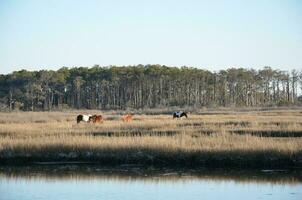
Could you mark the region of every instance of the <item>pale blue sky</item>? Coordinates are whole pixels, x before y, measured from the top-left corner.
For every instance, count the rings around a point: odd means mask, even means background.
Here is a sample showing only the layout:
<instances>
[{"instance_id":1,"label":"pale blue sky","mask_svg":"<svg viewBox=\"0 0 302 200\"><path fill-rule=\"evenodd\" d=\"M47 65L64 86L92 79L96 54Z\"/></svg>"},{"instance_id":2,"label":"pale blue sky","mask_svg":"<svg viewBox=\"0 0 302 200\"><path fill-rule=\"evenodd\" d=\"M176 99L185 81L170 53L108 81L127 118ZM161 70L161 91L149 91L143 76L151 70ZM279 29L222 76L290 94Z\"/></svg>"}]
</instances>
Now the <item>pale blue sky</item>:
<instances>
[{"instance_id":1,"label":"pale blue sky","mask_svg":"<svg viewBox=\"0 0 302 200\"><path fill-rule=\"evenodd\" d=\"M296 0L207 0L186 0L181 1L173 0L122 0L95 1L91 0L82 1L62 0L0 0L0 73L5 74L17 70L58 69L63 66L91 66L95 64L106 65L163 64L170 66L193 66L211 70L217 70L232 67L262 68L264 66L270 66L281 69L302 69L302 0Z\"/></svg>"}]
</instances>

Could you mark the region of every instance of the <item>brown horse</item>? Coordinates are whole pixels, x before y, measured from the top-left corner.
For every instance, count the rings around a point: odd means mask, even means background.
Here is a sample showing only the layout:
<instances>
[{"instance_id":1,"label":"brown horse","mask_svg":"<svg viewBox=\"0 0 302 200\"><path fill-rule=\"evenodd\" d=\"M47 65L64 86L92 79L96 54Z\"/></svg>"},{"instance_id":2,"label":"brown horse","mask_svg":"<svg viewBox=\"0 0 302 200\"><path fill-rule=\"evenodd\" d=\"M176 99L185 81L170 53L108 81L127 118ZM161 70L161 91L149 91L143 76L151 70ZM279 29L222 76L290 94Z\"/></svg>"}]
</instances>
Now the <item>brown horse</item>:
<instances>
[{"instance_id":1,"label":"brown horse","mask_svg":"<svg viewBox=\"0 0 302 200\"><path fill-rule=\"evenodd\" d=\"M131 122L133 119L133 115L129 114L127 114L123 116L122 119L124 122Z\"/></svg>"},{"instance_id":2,"label":"brown horse","mask_svg":"<svg viewBox=\"0 0 302 200\"><path fill-rule=\"evenodd\" d=\"M89 117L89 122L98 123L103 123L103 119L102 115L93 115Z\"/></svg>"}]
</instances>

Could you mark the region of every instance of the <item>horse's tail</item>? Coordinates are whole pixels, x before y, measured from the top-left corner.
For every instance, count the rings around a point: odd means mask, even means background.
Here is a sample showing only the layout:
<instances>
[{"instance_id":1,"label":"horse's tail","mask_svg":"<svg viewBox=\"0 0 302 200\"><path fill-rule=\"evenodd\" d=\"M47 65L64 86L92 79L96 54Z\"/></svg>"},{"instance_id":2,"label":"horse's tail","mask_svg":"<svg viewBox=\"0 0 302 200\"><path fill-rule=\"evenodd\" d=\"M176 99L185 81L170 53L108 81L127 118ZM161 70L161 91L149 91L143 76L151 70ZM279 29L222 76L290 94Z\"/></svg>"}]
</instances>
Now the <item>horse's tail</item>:
<instances>
[{"instance_id":1,"label":"horse's tail","mask_svg":"<svg viewBox=\"0 0 302 200\"><path fill-rule=\"evenodd\" d=\"M177 115L174 111L173 115L173 119L178 117L177 116Z\"/></svg>"}]
</instances>

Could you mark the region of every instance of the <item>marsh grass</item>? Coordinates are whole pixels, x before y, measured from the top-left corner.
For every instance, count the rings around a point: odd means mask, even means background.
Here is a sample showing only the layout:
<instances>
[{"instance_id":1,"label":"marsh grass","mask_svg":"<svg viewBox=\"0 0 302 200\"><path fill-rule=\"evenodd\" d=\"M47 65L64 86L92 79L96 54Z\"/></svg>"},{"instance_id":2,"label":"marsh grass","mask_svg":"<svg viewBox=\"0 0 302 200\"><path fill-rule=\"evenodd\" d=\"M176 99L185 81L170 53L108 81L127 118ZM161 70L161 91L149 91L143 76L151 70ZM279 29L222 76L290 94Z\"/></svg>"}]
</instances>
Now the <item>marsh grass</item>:
<instances>
[{"instance_id":1,"label":"marsh grass","mask_svg":"<svg viewBox=\"0 0 302 200\"><path fill-rule=\"evenodd\" d=\"M121 113L111 112L102 113L105 118L104 124L91 124L83 123L77 124L75 118L78 113L101 113L98 111L41 112L30 112L0 113L0 160L1 164L10 163L18 163L44 161L86 161L104 164L119 164L128 163L148 165L210 166L219 167L242 167L246 168L263 167L302 167L302 113L297 109L296 111L274 111L232 112L220 114L191 114L188 119L180 120L173 120L171 116L163 114L154 115L136 114L132 122L128 123L121 122Z\"/></svg>"}]
</instances>

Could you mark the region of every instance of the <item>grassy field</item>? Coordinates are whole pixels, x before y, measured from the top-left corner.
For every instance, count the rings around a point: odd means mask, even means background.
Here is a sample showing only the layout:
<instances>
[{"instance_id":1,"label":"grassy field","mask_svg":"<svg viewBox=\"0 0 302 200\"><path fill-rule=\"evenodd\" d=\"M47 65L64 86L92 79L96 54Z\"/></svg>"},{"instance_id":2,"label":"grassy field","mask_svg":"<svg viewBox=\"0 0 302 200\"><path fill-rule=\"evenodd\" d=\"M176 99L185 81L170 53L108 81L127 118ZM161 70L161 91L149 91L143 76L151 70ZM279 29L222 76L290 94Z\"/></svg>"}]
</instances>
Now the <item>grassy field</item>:
<instances>
[{"instance_id":1,"label":"grassy field","mask_svg":"<svg viewBox=\"0 0 302 200\"><path fill-rule=\"evenodd\" d=\"M198 167L202 166L207 167L278 168L302 167L302 110L294 110L290 111L284 110L237 112L227 111L190 114L188 119L178 120L173 120L171 115L158 114L152 115L136 114L132 122L126 123L122 122L120 113L114 112L86 111L46 112L26 112L0 113L0 164L18 164L36 162L94 162L104 165L113 165L128 164L149 165ZM105 119L103 124L76 123L76 116L80 113L102 114Z\"/></svg>"}]
</instances>

